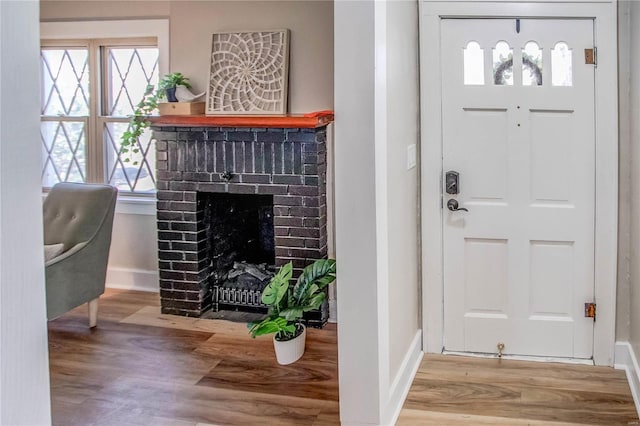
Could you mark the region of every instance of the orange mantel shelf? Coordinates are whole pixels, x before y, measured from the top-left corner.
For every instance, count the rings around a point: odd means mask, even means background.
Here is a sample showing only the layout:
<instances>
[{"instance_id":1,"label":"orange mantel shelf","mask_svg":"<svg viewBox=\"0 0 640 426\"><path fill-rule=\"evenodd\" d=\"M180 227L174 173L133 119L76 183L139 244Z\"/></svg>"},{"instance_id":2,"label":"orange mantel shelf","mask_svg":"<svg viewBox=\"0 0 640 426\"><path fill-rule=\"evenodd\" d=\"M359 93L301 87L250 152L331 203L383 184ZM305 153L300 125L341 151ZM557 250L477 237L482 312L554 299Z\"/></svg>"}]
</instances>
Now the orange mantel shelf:
<instances>
[{"instance_id":1,"label":"orange mantel shelf","mask_svg":"<svg viewBox=\"0 0 640 426\"><path fill-rule=\"evenodd\" d=\"M274 115L269 116L261 115L218 115L214 116L198 115L181 116L177 115L167 115L150 117L150 120L153 126L215 127L254 127L277 128L314 128L326 126L334 120L334 116L333 111L321 111L307 114L293 115Z\"/></svg>"}]
</instances>

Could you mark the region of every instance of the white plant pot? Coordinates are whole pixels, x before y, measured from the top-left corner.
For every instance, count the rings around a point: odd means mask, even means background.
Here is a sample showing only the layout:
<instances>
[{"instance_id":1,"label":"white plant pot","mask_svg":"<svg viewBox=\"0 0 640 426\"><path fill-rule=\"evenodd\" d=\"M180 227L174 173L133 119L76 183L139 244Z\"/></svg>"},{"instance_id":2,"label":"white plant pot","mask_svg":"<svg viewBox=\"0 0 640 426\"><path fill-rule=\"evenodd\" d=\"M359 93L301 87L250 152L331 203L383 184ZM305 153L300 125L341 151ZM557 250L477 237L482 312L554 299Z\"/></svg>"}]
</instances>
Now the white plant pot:
<instances>
[{"instance_id":1,"label":"white plant pot","mask_svg":"<svg viewBox=\"0 0 640 426\"><path fill-rule=\"evenodd\" d=\"M287 365L292 363L301 358L305 351L306 329L304 325L302 325L304 331L298 336L292 340L284 341L279 341L273 338L277 362L282 365Z\"/></svg>"}]
</instances>

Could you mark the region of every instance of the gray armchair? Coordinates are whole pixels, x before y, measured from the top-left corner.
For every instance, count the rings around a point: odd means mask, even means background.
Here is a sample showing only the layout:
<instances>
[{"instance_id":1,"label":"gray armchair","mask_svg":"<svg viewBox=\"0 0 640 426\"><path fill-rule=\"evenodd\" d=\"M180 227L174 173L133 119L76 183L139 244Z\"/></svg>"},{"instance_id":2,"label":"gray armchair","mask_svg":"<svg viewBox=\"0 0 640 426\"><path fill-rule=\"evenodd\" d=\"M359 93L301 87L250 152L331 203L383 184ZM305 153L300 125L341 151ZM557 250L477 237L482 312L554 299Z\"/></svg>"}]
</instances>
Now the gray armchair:
<instances>
[{"instance_id":1,"label":"gray armchair","mask_svg":"<svg viewBox=\"0 0 640 426\"><path fill-rule=\"evenodd\" d=\"M95 327L97 321L98 299L104 292L109 250L111 241L112 227L117 196L117 189L109 185L89 184L59 183L53 187L44 202L44 241L46 245L62 243L64 246L63 253L45 263L47 310L47 318L51 320L84 303L88 303L90 327Z\"/></svg>"}]
</instances>

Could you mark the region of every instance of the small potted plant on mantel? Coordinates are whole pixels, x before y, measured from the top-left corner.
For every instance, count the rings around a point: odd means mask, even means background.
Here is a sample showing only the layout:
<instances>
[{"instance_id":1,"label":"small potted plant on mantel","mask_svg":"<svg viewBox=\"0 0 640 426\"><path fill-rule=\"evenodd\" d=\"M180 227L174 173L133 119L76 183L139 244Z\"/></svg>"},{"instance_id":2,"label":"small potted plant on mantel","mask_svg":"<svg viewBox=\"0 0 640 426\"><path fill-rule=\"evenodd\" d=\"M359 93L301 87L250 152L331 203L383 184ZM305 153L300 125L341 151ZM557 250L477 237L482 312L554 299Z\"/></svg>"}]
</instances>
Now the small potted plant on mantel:
<instances>
[{"instance_id":1,"label":"small potted plant on mantel","mask_svg":"<svg viewBox=\"0 0 640 426\"><path fill-rule=\"evenodd\" d=\"M303 313L318 309L325 299L326 295L324 288L335 280L336 266L335 259L320 259L305 268L293 287L289 286L292 276L292 263L290 262L282 266L262 292L262 302L269 306L268 316L261 322L248 324L250 334L253 338L266 334L275 333L273 338L277 361L282 365L290 364L301 358L305 351L306 329L302 322Z\"/></svg>"},{"instance_id":2,"label":"small potted plant on mantel","mask_svg":"<svg viewBox=\"0 0 640 426\"><path fill-rule=\"evenodd\" d=\"M156 89L153 85L148 85L145 90L142 100L136 106L130 119L129 128L123 134L121 140L121 153L126 153L130 151L138 154L139 150L137 140L150 125L148 117L154 113L158 108L159 102L166 97L169 102L177 102L178 100L175 95L177 86L183 86L188 89L191 88L188 78L179 72L165 74L160 80ZM128 162L129 158L125 157L123 161Z\"/></svg>"}]
</instances>

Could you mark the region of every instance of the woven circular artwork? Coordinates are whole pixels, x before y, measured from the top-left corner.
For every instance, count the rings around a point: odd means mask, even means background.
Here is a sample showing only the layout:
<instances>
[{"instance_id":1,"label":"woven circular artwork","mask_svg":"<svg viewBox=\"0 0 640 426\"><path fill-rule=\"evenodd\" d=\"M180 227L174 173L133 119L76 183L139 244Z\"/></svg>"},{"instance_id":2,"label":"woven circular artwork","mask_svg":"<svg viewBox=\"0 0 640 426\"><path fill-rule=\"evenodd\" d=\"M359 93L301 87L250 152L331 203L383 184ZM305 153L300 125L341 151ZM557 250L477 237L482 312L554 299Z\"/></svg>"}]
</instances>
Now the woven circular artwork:
<instances>
[{"instance_id":1,"label":"woven circular artwork","mask_svg":"<svg viewBox=\"0 0 640 426\"><path fill-rule=\"evenodd\" d=\"M223 33L214 34L213 39L209 87L207 98L207 114L223 113L243 113L282 114L286 113L288 57L288 31Z\"/></svg>"}]
</instances>

